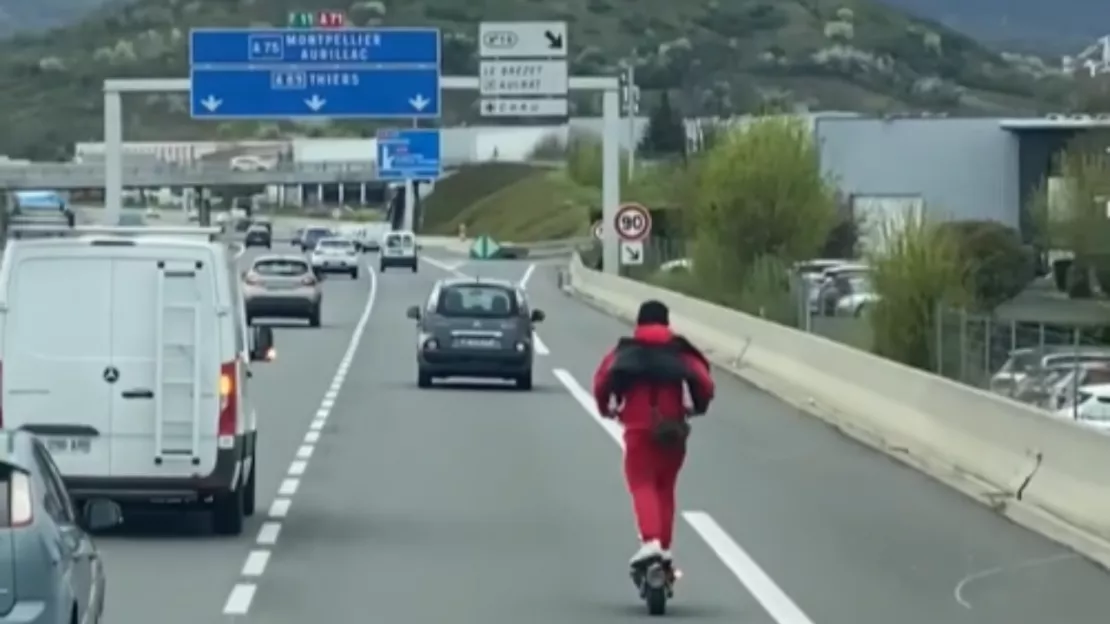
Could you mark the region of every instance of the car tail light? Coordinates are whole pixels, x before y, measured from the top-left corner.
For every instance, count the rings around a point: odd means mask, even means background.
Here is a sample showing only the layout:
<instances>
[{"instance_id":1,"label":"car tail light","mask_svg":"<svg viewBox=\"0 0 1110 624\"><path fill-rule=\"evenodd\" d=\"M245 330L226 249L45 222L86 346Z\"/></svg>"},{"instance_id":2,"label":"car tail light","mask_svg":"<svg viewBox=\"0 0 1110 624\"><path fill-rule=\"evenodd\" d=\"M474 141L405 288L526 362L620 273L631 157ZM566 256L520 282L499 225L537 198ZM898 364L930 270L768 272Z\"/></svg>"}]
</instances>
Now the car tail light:
<instances>
[{"instance_id":1,"label":"car tail light","mask_svg":"<svg viewBox=\"0 0 1110 624\"><path fill-rule=\"evenodd\" d=\"M228 448L234 444L234 438L236 434L237 404L237 380L238 364L235 360L221 365L220 371L219 388L220 401L219 408L218 433L218 443L221 448Z\"/></svg>"},{"instance_id":2,"label":"car tail light","mask_svg":"<svg viewBox=\"0 0 1110 624\"><path fill-rule=\"evenodd\" d=\"M244 279L247 284L252 285L258 285L261 281L257 274L252 273L248 273Z\"/></svg>"},{"instance_id":3,"label":"car tail light","mask_svg":"<svg viewBox=\"0 0 1110 624\"><path fill-rule=\"evenodd\" d=\"M33 520L33 503L30 479L27 474L13 470L10 475L9 490L9 503L10 525L12 528L29 526Z\"/></svg>"},{"instance_id":4,"label":"car tail light","mask_svg":"<svg viewBox=\"0 0 1110 624\"><path fill-rule=\"evenodd\" d=\"M315 277L311 275L306 275L302 280L302 284L308 286L313 286L317 284L317 281Z\"/></svg>"}]
</instances>

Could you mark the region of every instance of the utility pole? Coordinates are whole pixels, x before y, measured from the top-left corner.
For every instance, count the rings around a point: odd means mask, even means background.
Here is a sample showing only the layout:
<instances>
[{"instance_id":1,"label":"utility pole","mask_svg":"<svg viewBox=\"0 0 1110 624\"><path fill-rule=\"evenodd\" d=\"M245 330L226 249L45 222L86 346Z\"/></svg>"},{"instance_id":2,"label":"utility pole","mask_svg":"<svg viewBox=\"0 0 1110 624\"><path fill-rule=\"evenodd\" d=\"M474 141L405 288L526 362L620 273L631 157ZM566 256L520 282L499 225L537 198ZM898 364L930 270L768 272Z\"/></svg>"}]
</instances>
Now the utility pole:
<instances>
[{"instance_id":1,"label":"utility pole","mask_svg":"<svg viewBox=\"0 0 1110 624\"><path fill-rule=\"evenodd\" d=\"M625 116L630 144L628 151L627 170L627 175L630 180L635 175L635 166L638 137L636 131L636 120L639 112L640 96L640 91L635 82L635 68L633 62L627 60L623 65L623 71L620 76L621 113Z\"/></svg>"}]
</instances>

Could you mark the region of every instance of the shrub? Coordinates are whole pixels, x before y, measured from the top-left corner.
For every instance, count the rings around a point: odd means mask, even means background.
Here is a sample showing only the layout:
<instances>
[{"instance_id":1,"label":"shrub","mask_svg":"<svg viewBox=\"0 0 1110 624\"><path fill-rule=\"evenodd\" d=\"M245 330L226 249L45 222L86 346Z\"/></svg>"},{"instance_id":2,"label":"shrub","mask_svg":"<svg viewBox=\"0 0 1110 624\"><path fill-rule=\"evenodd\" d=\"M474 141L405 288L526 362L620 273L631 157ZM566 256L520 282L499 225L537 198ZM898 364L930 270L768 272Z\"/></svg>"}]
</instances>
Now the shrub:
<instances>
[{"instance_id":1,"label":"shrub","mask_svg":"<svg viewBox=\"0 0 1110 624\"><path fill-rule=\"evenodd\" d=\"M814 256L819 252L835 219L836 205L834 192L822 177L814 144L808 128L797 120L788 118L769 118L727 132L708 150L700 154L691 170L696 182L688 186L690 197L683 203L690 212L689 230L692 240L692 258L699 276L714 292L739 294L742 290L740 282L750 275L759 259L772 255L785 264Z\"/></svg>"},{"instance_id":2,"label":"shrub","mask_svg":"<svg viewBox=\"0 0 1110 624\"><path fill-rule=\"evenodd\" d=\"M937 315L943 306L959 306L968 300L966 284L967 270L951 227L939 227L918 214L903 221L878 224L884 242L869 256L874 291L878 297L869 316L873 334L873 347L876 354L925 370L931 370L936 363Z\"/></svg>"},{"instance_id":3,"label":"shrub","mask_svg":"<svg viewBox=\"0 0 1110 624\"><path fill-rule=\"evenodd\" d=\"M952 242L957 248L967 271L967 285L977 307L989 310L1011 299L1020 293L1034 277L1034 259L1032 251L1023 244L1020 234L1014 229L994 221L967 220L946 222L937 226L952 236Z\"/></svg>"}]
</instances>

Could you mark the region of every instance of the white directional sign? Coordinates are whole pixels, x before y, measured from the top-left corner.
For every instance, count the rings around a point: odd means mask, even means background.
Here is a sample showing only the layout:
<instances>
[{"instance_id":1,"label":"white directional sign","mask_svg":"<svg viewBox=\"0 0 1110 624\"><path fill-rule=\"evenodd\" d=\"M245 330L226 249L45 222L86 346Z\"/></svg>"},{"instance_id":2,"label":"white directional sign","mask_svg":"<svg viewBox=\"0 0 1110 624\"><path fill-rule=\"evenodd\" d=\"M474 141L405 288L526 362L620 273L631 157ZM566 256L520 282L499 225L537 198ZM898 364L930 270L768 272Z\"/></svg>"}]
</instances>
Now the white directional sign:
<instances>
[{"instance_id":1,"label":"white directional sign","mask_svg":"<svg viewBox=\"0 0 1110 624\"><path fill-rule=\"evenodd\" d=\"M482 60L480 64L480 95L485 96L566 96L568 89L568 67L565 61L498 60L490 61Z\"/></svg>"},{"instance_id":2,"label":"white directional sign","mask_svg":"<svg viewBox=\"0 0 1110 624\"><path fill-rule=\"evenodd\" d=\"M485 58L567 58L567 22L539 22L484 22L480 24L479 41L479 56Z\"/></svg>"},{"instance_id":3,"label":"white directional sign","mask_svg":"<svg viewBox=\"0 0 1110 624\"><path fill-rule=\"evenodd\" d=\"M631 203L620 206L614 220L614 227L620 239L625 242L631 242L642 241L649 237L651 231L652 219L649 210L640 204Z\"/></svg>"},{"instance_id":4,"label":"white directional sign","mask_svg":"<svg viewBox=\"0 0 1110 624\"><path fill-rule=\"evenodd\" d=\"M484 22L479 27L479 89L482 99L480 107L481 115L489 117L524 117L537 116L564 117L568 115L568 35L566 22Z\"/></svg>"},{"instance_id":5,"label":"white directional sign","mask_svg":"<svg viewBox=\"0 0 1110 624\"><path fill-rule=\"evenodd\" d=\"M644 243L641 241L622 241L620 244L620 261L622 265L636 266L644 264Z\"/></svg>"},{"instance_id":6,"label":"white directional sign","mask_svg":"<svg viewBox=\"0 0 1110 624\"><path fill-rule=\"evenodd\" d=\"M566 117L569 113L569 107L566 99L507 98L498 98L496 99L482 99L481 104L481 112L483 116L492 117Z\"/></svg>"}]
</instances>

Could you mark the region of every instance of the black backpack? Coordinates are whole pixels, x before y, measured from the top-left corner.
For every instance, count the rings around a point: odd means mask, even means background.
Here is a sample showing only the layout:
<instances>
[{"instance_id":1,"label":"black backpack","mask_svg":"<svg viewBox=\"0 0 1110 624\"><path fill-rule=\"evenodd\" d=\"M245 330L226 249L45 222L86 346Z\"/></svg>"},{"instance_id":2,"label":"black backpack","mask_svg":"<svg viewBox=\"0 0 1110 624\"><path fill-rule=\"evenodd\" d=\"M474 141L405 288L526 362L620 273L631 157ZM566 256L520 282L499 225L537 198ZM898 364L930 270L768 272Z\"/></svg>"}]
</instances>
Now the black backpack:
<instances>
[{"instance_id":1,"label":"black backpack","mask_svg":"<svg viewBox=\"0 0 1110 624\"><path fill-rule=\"evenodd\" d=\"M622 397L635 385L645 384L652 388L652 434L657 443L664 446L683 446L691 430L684 414L680 419L665 418L659 413L656 403L655 394L659 386L690 382L690 373L685 364L682 357L688 344L683 341L674 341L663 344L646 344L627 337L620 340L615 350L614 360L609 372L609 383L613 394Z\"/></svg>"}]
</instances>

